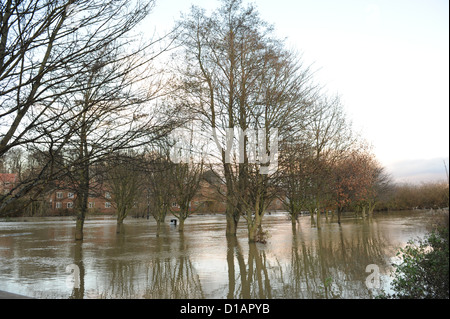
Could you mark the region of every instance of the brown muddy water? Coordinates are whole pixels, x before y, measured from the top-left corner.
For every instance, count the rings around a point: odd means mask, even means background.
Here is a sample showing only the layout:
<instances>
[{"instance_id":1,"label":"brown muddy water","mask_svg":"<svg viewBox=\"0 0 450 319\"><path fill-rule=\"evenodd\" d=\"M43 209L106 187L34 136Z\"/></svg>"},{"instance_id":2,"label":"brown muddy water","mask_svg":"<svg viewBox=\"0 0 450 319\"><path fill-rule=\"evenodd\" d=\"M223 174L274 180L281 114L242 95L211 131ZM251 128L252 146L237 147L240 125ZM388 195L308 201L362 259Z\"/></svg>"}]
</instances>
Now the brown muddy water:
<instances>
[{"instance_id":1,"label":"brown muddy water","mask_svg":"<svg viewBox=\"0 0 450 319\"><path fill-rule=\"evenodd\" d=\"M156 237L156 224L153 219L125 219L125 233L116 235L116 222L113 217L89 218L84 224L84 242L74 242L75 221L71 218L36 218L16 219L0 222L0 290L37 298L207 298L372 298L382 291L390 292L392 265L396 260L396 251L410 240L425 235L430 218L430 213L414 211L407 212L375 213L372 217L363 219L352 214L344 216L340 227L334 219L322 218L319 225L308 216L301 216L295 233L285 213L278 213L264 216L264 228L271 234L266 244L248 244L244 219L240 223L236 239L226 239L225 234L225 217L221 215L209 215L193 216L186 221L184 234L179 232L176 226L166 224L162 229L160 235Z\"/></svg>"}]
</instances>

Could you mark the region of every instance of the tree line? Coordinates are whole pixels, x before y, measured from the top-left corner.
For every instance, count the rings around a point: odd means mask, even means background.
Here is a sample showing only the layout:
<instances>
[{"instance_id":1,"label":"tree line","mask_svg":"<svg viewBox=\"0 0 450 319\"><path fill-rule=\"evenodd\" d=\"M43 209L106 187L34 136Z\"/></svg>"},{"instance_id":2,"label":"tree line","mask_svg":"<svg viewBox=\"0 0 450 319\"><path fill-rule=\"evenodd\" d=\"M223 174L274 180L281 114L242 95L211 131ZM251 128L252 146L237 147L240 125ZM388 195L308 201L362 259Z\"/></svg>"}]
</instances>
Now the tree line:
<instances>
[{"instance_id":1,"label":"tree line","mask_svg":"<svg viewBox=\"0 0 450 319\"><path fill-rule=\"evenodd\" d=\"M239 0L223 0L220 7L210 14L195 5L176 22L172 31L158 39L138 32L138 28L151 13L156 1L38 0L14 1L1 2L0 32L0 157L4 166L13 167L19 178L13 189L0 195L0 211L7 215L16 205L38 205L40 197L62 181L71 186L76 196L75 208L77 212L76 239L83 239L83 225L88 209L88 198L104 185L109 185L117 208L119 232L124 218L134 205L143 205L159 224L171 212L179 218L182 230L185 219L191 214L190 203L207 171L214 176L208 180L226 204L226 235L235 236L239 222L245 220L249 241L259 241L263 235L262 220L270 203L277 199L282 201L294 225L300 213L306 211L319 216L331 210L337 211L339 220L342 212L349 209L370 213L391 188L390 178L365 141L354 133L338 96L330 96L313 78L314 73L302 60L301 55L287 48L285 42L274 35L274 28L260 17L254 5L245 5ZM174 133L178 129L190 132L179 149L185 161L173 162L173 150L179 141ZM173 212L169 204L177 201L180 209ZM230 134L230 128L245 134Z\"/></svg>"},{"instance_id":2,"label":"tree line","mask_svg":"<svg viewBox=\"0 0 450 319\"><path fill-rule=\"evenodd\" d=\"M438 181L436 182L431 182L416 184L406 183L393 185L390 193L379 204L378 208L381 210L404 210L421 209L436 210L446 208L448 209L449 205L449 185L447 181Z\"/></svg>"}]
</instances>

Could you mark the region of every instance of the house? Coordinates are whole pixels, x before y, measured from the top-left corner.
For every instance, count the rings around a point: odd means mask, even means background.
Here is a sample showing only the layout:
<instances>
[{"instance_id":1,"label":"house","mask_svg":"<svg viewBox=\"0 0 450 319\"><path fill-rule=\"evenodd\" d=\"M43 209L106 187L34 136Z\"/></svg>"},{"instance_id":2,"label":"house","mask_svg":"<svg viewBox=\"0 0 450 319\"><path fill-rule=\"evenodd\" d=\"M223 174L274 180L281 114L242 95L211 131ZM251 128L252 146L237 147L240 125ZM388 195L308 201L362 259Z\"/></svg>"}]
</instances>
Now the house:
<instances>
[{"instance_id":1,"label":"house","mask_svg":"<svg viewBox=\"0 0 450 319\"><path fill-rule=\"evenodd\" d=\"M226 204L224 200L217 191L214 185L211 185L208 181L201 180L199 190L190 203L190 211L198 213L224 213L226 209ZM178 203L174 200L171 204L171 209L175 211L179 210Z\"/></svg>"},{"instance_id":2,"label":"house","mask_svg":"<svg viewBox=\"0 0 450 319\"><path fill-rule=\"evenodd\" d=\"M217 176L211 172L206 172L203 179L200 183L200 187L190 204L190 211L201 214L216 213L225 213L226 209L226 205L225 198L219 194L218 189L224 194L226 191L225 186ZM74 215L76 212L76 187L65 182L60 181L56 181L49 184L46 190L42 195L39 200L42 204L42 208L43 214L54 215ZM92 185L91 193L88 199L88 213L93 214L108 215L112 215L116 214L116 206L113 200L111 192L103 185L93 182ZM8 194L17 186L18 180L17 174L10 174L0 173L0 195ZM149 205L147 196L143 196L135 204L132 214L144 216L148 213ZM279 210L283 210L282 203L276 198L267 209L270 211ZM179 206L175 199L170 204L173 211L179 210Z\"/></svg>"},{"instance_id":3,"label":"house","mask_svg":"<svg viewBox=\"0 0 450 319\"><path fill-rule=\"evenodd\" d=\"M227 205L224 196L219 194L219 189L222 194L226 194L226 187L221 180L213 171L206 171L203 176L203 180L200 182L200 186L198 192L193 198L190 204L190 210L197 213L225 213ZM285 209L282 202L278 199L274 199L267 208L268 211L284 211ZM179 211L179 206L175 199L171 203L171 209L175 211Z\"/></svg>"},{"instance_id":4,"label":"house","mask_svg":"<svg viewBox=\"0 0 450 319\"><path fill-rule=\"evenodd\" d=\"M5 173L0 173L0 195L5 195L10 193L18 183L18 178L17 174Z\"/></svg>"},{"instance_id":5,"label":"house","mask_svg":"<svg viewBox=\"0 0 450 319\"><path fill-rule=\"evenodd\" d=\"M52 215L70 215L76 212L74 211L77 197L73 187L68 186L63 183L56 183L56 185L51 192L48 193L47 198L49 205L49 213ZM111 215L116 213L115 206L110 192L100 187L96 187L96 191L91 193L88 199L88 213Z\"/></svg>"}]
</instances>

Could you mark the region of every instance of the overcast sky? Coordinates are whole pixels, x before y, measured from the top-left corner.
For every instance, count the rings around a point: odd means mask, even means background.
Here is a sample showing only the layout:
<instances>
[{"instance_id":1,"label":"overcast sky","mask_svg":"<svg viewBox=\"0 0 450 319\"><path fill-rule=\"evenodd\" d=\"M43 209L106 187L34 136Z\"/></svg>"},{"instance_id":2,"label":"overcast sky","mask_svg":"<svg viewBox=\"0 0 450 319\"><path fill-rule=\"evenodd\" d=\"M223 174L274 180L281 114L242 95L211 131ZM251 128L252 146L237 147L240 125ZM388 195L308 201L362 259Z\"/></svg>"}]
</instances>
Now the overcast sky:
<instances>
[{"instance_id":1,"label":"overcast sky","mask_svg":"<svg viewBox=\"0 0 450 319\"><path fill-rule=\"evenodd\" d=\"M316 80L327 88L331 95L335 93L340 95L354 128L374 146L374 152L381 163L387 167L397 181L411 181L415 182L446 179L444 159L448 166L449 150L449 0L256 0L253 1L264 20L274 25L277 35L286 39L288 46L301 52L306 64L311 64L316 73ZM211 10L216 8L221 2L209 0L159 0L150 18L149 28L161 33L169 29L182 12L187 13L192 4Z\"/></svg>"}]
</instances>

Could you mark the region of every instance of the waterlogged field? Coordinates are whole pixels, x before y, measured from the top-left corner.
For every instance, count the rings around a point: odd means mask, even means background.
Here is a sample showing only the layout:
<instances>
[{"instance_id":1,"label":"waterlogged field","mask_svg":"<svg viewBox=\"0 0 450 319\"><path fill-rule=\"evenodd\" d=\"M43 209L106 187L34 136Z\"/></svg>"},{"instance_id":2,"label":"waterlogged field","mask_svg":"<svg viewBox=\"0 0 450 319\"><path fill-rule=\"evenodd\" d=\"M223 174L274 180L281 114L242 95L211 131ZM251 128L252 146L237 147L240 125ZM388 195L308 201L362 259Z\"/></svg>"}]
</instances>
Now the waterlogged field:
<instances>
[{"instance_id":1,"label":"waterlogged field","mask_svg":"<svg viewBox=\"0 0 450 319\"><path fill-rule=\"evenodd\" d=\"M184 233L180 233L175 226L167 224L162 229L160 235L156 237L156 223L152 220L130 218L125 221L125 233L116 234L116 221L112 218L91 218L86 221L84 229L85 238L83 242L75 242L74 237L75 221L71 218L41 218L11 219L6 222L0 222L0 290L40 298L245 298L372 298L384 290L390 293L391 272L397 249L404 246L408 240L423 236L427 230L430 213L416 211L406 212L377 213L364 219L350 215L345 215L340 226L331 218L322 217L319 223L308 216L301 216L295 232L284 213L266 215L263 227L271 234L266 244L248 244L245 220L241 220L237 238L225 237L225 217L221 215L204 215L190 217L186 222Z\"/></svg>"}]
</instances>

